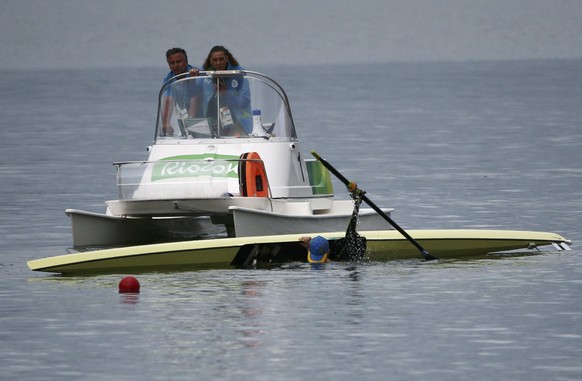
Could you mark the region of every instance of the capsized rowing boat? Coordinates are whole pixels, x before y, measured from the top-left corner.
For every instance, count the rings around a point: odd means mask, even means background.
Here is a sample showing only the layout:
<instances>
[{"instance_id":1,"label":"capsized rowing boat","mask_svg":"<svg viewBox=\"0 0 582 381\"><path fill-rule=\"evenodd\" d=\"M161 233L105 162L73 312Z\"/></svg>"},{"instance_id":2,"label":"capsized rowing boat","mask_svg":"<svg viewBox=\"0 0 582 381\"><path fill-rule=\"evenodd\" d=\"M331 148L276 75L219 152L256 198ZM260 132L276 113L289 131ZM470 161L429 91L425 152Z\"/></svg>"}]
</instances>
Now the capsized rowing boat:
<instances>
[{"instance_id":1,"label":"capsized rowing boat","mask_svg":"<svg viewBox=\"0 0 582 381\"><path fill-rule=\"evenodd\" d=\"M282 263L292 261L306 261L305 255L299 246L300 234L278 235L213 239L133 246L69 254L28 261L30 270L65 274L63 275L106 273L136 273L160 271L183 271L207 268L243 267L250 264L263 264ZM558 234L547 232L496 230L451 230L409 230L408 232L433 255L439 258L463 258L514 250L533 251L541 247L548 246L560 250L569 250L571 242ZM358 233L367 240L366 259L372 261L384 261L396 259L422 258L417 249L404 237L393 229L383 231L363 231ZM316 233L312 235L321 235L330 240L341 239L346 232Z\"/></svg>"}]
</instances>

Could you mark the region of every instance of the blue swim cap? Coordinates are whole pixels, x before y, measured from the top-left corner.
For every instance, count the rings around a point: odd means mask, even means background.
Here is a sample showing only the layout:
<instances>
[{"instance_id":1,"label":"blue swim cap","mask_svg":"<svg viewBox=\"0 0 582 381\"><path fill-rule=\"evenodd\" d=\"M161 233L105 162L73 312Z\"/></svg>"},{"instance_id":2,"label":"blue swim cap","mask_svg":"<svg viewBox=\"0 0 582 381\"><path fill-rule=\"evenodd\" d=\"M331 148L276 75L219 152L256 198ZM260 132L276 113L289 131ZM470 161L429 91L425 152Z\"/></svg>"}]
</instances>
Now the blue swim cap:
<instances>
[{"instance_id":1,"label":"blue swim cap","mask_svg":"<svg viewBox=\"0 0 582 381\"><path fill-rule=\"evenodd\" d=\"M330 252L328 240L320 236L317 236L311 239L308 255L308 262L319 262L323 260L325 255Z\"/></svg>"}]
</instances>

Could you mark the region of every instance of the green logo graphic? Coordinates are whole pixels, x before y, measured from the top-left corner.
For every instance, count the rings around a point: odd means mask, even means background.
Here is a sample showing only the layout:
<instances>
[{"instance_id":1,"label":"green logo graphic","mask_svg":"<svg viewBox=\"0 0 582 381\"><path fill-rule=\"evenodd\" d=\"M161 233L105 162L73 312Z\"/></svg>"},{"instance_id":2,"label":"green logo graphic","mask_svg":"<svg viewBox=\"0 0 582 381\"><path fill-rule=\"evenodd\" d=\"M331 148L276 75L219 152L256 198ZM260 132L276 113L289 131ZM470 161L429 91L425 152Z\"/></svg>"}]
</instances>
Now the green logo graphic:
<instances>
[{"instance_id":1,"label":"green logo graphic","mask_svg":"<svg viewBox=\"0 0 582 381\"><path fill-rule=\"evenodd\" d=\"M164 158L158 162L154 163L152 171L152 182L155 181L176 178L182 178L206 176L225 178L238 178L238 156L230 155L200 154L195 155L184 155Z\"/></svg>"}]
</instances>

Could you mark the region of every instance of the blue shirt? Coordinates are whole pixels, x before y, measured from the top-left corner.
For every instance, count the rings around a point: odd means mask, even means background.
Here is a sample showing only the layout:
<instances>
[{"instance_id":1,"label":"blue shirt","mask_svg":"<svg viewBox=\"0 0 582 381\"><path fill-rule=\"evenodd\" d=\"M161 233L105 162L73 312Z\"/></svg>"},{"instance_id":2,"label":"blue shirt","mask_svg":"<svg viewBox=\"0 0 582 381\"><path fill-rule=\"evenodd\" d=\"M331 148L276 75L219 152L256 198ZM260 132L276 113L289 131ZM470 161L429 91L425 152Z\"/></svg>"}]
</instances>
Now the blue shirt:
<instances>
[{"instance_id":1,"label":"blue shirt","mask_svg":"<svg viewBox=\"0 0 582 381\"><path fill-rule=\"evenodd\" d=\"M202 86L197 84L198 81L190 81L186 82L168 86L164 92L164 96L172 96L177 104L182 108L187 110L189 107L191 98L193 98L201 94L202 90ZM170 71L166 76L163 81L164 85L165 84L170 81L176 75L174 72ZM187 72L195 68L190 65L187 65Z\"/></svg>"},{"instance_id":2,"label":"blue shirt","mask_svg":"<svg viewBox=\"0 0 582 381\"><path fill-rule=\"evenodd\" d=\"M240 125L246 134L252 133L252 122L251 97L249 84L247 79L242 76L241 77L221 78L226 88L226 94L220 96L220 101L222 105L228 106L234 118ZM204 85L204 97L207 101L212 99L215 94L215 87L212 79L206 79ZM243 67L232 65L228 63L226 70L243 70ZM207 113L208 102L204 102L204 113ZM211 110L212 114L217 111Z\"/></svg>"}]
</instances>

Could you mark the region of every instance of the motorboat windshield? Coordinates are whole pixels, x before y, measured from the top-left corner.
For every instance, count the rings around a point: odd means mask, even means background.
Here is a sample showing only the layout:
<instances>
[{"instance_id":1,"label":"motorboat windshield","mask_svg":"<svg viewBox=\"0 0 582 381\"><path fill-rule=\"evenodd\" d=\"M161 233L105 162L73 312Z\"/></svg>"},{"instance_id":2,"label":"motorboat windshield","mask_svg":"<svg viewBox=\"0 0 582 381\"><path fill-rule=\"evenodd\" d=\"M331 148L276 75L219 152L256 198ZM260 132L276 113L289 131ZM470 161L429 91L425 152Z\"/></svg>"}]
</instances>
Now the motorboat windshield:
<instances>
[{"instance_id":1,"label":"motorboat windshield","mask_svg":"<svg viewBox=\"0 0 582 381\"><path fill-rule=\"evenodd\" d=\"M273 80L259 73L241 70L229 70L227 71L201 71L198 76L192 76L188 73L181 74L170 79L163 86L159 94L158 117L154 141L158 143L180 139L221 139L254 138L281 140L296 140L296 134L287 97L282 88Z\"/></svg>"}]
</instances>

